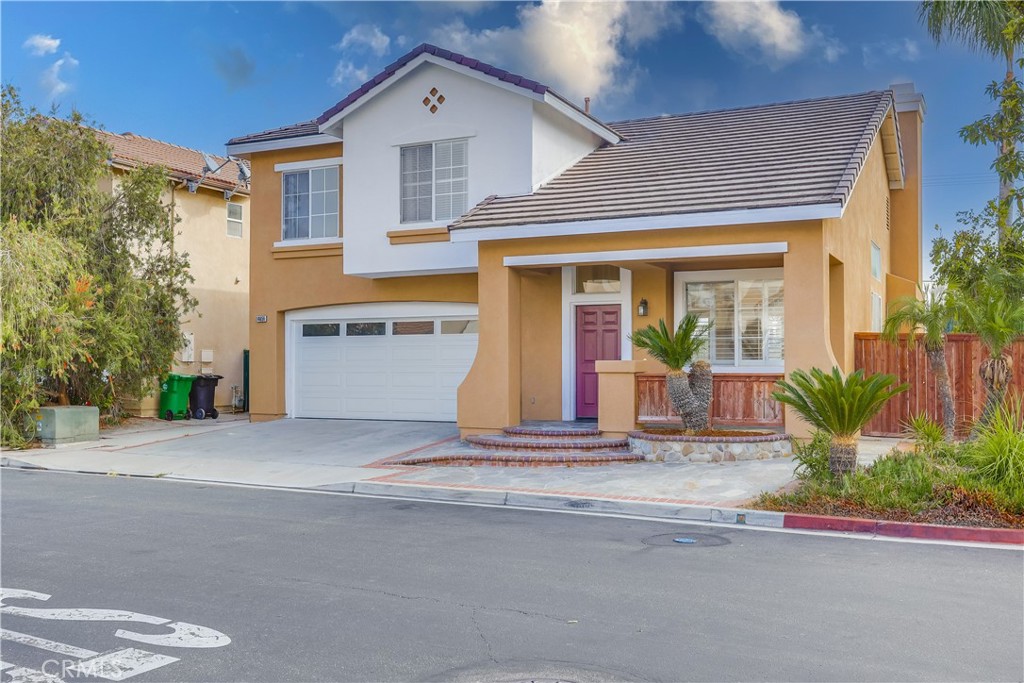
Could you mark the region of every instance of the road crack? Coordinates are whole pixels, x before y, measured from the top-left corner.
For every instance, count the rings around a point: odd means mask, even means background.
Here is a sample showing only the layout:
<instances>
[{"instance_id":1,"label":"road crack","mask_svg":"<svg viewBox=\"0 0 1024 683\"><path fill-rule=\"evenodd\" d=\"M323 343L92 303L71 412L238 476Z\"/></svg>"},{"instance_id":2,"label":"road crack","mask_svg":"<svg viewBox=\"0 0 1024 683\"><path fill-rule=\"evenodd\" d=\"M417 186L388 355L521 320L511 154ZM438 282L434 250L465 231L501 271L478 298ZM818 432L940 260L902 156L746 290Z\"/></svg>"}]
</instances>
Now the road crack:
<instances>
[{"instance_id":1,"label":"road crack","mask_svg":"<svg viewBox=\"0 0 1024 683\"><path fill-rule=\"evenodd\" d=\"M494 656L492 648L490 643L483 631L483 630L477 618L477 609L473 608L470 613L471 619L479 635L485 646L487 655L491 662L495 664L500 664Z\"/></svg>"}]
</instances>

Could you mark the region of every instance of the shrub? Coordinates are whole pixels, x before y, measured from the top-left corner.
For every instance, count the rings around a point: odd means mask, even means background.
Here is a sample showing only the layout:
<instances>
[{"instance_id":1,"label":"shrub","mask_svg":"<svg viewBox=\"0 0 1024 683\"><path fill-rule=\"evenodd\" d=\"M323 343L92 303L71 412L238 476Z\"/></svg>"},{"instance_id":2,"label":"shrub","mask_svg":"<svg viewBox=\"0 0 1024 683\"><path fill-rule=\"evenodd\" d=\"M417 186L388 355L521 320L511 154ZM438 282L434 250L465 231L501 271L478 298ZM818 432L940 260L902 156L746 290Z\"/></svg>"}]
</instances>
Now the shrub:
<instances>
[{"instance_id":1,"label":"shrub","mask_svg":"<svg viewBox=\"0 0 1024 683\"><path fill-rule=\"evenodd\" d=\"M802 442L793 441L794 460L798 463L795 472L799 480L827 481L830 477L829 463L830 447L830 435L826 432L818 430L814 433L810 441Z\"/></svg>"},{"instance_id":2,"label":"shrub","mask_svg":"<svg viewBox=\"0 0 1024 683\"><path fill-rule=\"evenodd\" d=\"M989 422L980 426L978 432L978 438L971 444L967 453L967 461L975 467L979 475L995 484L1013 497L1024 496L1024 396L1017 395L1004 402L993 414Z\"/></svg>"},{"instance_id":3,"label":"shrub","mask_svg":"<svg viewBox=\"0 0 1024 683\"><path fill-rule=\"evenodd\" d=\"M915 450L928 453L933 453L945 439L946 434L943 426L922 413L908 419L904 424L907 435L915 441Z\"/></svg>"}]
</instances>

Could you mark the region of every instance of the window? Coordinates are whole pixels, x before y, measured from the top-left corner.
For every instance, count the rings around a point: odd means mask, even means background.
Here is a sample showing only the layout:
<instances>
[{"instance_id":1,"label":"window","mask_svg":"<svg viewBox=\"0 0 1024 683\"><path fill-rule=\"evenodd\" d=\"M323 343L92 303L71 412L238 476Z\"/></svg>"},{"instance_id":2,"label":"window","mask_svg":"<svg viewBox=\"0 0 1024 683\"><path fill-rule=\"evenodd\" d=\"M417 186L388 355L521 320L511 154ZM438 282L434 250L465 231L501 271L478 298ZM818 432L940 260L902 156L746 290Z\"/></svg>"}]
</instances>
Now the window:
<instances>
[{"instance_id":1,"label":"window","mask_svg":"<svg viewBox=\"0 0 1024 683\"><path fill-rule=\"evenodd\" d=\"M425 221L447 221L466 213L468 198L468 140L455 140L401 148L401 223Z\"/></svg>"},{"instance_id":2,"label":"window","mask_svg":"<svg viewBox=\"0 0 1024 683\"><path fill-rule=\"evenodd\" d=\"M339 170L337 166L326 167L283 173L283 240L290 240L335 237L339 236Z\"/></svg>"},{"instance_id":3,"label":"window","mask_svg":"<svg viewBox=\"0 0 1024 683\"><path fill-rule=\"evenodd\" d=\"M392 336L419 335L434 335L434 320L428 320L426 321L396 321L392 323Z\"/></svg>"},{"instance_id":4,"label":"window","mask_svg":"<svg viewBox=\"0 0 1024 683\"><path fill-rule=\"evenodd\" d=\"M705 325L712 320L709 342L700 356L715 365L737 366L742 365L780 365L784 357L783 281L779 279L752 279L715 282L687 282L685 288L685 306L687 312L696 314Z\"/></svg>"},{"instance_id":5,"label":"window","mask_svg":"<svg viewBox=\"0 0 1024 683\"><path fill-rule=\"evenodd\" d=\"M340 335L340 323L311 323L302 325L302 337L327 337Z\"/></svg>"},{"instance_id":6,"label":"window","mask_svg":"<svg viewBox=\"0 0 1024 683\"><path fill-rule=\"evenodd\" d=\"M877 293L871 291L871 332L881 332L883 324L883 314L882 297Z\"/></svg>"},{"instance_id":7,"label":"window","mask_svg":"<svg viewBox=\"0 0 1024 683\"><path fill-rule=\"evenodd\" d=\"M882 261L881 250L879 246L873 242L871 242L871 267L872 277L876 280L881 280L882 272Z\"/></svg>"},{"instance_id":8,"label":"window","mask_svg":"<svg viewBox=\"0 0 1024 683\"><path fill-rule=\"evenodd\" d=\"M346 336L352 337L371 336L384 336L386 333L386 322L356 322L354 323L347 323L346 328Z\"/></svg>"},{"instance_id":9,"label":"window","mask_svg":"<svg viewBox=\"0 0 1024 683\"><path fill-rule=\"evenodd\" d=\"M619 267L608 265L575 266L575 278L574 293L578 294L603 293L617 293L621 291L621 276Z\"/></svg>"},{"instance_id":10,"label":"window","mask_svg":"<svg viewBox=\"0 0 1024 683\"><path fill-rule=\"evenodd\" d=\"M243 237L243 224L242 220L243 214L243 208L241 204L235 203L227 203L227 235L234 237Z\"/></svg>"},{"instance_id":11,"label":"window","mask_svg":"<svg viewBox=\"0 0 1024 683\"><path fill-rule=\"evenodd\" d=\"M446 320L441 322L441 335L458 334L478 334L478 320Z\"/></svg>"}]
</instances>

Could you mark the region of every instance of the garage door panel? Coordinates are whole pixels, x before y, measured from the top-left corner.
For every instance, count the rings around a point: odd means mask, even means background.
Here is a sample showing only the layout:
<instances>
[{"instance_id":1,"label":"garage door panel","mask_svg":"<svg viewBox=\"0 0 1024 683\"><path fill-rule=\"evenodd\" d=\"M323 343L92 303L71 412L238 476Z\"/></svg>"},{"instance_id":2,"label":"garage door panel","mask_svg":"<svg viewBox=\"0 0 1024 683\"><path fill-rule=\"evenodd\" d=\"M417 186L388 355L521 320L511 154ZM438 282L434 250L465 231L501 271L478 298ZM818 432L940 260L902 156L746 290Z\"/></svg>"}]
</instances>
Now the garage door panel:
<instances>
[{"instance_id":1,"label":"garage door panel","mask_svg":"<svg viewBox=\"0 0 1024 683\"><path fill-rule=\"evenodd\" d=\"M292 414L298 417L451 421L456 419L456 391L468 373L476 354L477 334L441 334L441 319L434 318L433 327L435 334L392 334L395 329L407 332L413 322L424 325L432 316L421 315L406 319L381 316L375 319L386 323L387 335L345 336L346 326L352 320L316 321L320 325L340 323L341 337L296 337L294 382L295 406Z\"/></svg>"}]
</instances>

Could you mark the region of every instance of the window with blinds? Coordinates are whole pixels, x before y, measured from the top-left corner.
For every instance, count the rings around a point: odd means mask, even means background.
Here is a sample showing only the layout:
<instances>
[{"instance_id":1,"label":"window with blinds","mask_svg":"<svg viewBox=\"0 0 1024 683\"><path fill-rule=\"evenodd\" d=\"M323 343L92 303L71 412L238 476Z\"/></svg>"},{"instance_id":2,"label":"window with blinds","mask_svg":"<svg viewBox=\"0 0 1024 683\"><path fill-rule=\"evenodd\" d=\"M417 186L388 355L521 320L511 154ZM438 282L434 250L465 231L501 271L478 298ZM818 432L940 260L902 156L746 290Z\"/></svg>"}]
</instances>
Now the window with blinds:
<instances>
[{"instance_id":1,"label":"window with blinds","mask_svg":"<svg viewBox=\"0 0 1024 683\"><path fill-rule=\"evenodd\" d=\"M447 221L464 214L468 207L468 140L454 140L428 144L403 147L401 151L401 212L400 219L402 223L425 221Z\"/></svg>"},{"instance_id":2,"label":"window with blinds","mask_svg":"<svg viewBox=\"0 0 1024 683\"><path fill-rule=\"evenodd\" d=\"M777 365L782 363L784 355L783 283L781 279L739 280L717 282L690 282L686 284L685 293L686 311L697 315L705 325L711 323L709 342L701 354L702 358L718 366Z\"/></svg>"}]
</instances>

